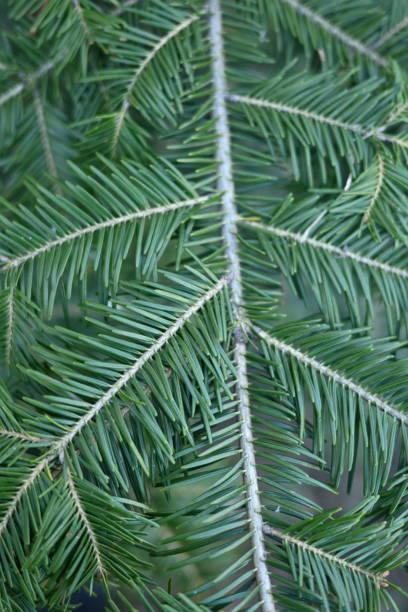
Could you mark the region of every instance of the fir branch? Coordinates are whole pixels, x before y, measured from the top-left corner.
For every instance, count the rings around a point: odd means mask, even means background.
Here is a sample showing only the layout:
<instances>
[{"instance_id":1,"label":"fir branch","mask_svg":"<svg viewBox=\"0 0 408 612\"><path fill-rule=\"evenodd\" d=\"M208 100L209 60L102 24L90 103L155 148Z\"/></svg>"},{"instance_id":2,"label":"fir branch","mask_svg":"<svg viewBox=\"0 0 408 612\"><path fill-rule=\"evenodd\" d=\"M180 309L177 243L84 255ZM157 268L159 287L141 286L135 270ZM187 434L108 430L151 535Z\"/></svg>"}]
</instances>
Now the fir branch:
<instances>
[{"instance_id":1,"label":"fir branch","mask_svg":"<svg viewBox=\"0 0 408 612\"><path fill-rule=\"evenodd\" d=\"M305 234L296 233L291 231L243 218L239 218L239 223L252 228L270 233L279 237L288 239L300 244L306 244L316 249L320 249L346 259L350 259L360 264L366 265L372 268L378 269L387 274L391 274L406 279L408 278L408 270L387 264L378 260L367 257L352 251L347 248L340 248L329 243L305 236Z\"/></svg>"},{"instance_id":2,"label":"fir branch","mask_svg":"<svg viewBox=\"0 0 408 612\"><path fill-rule=\"evenodd\" d=\"M55 60L50 60L46 62L35 71L27 75L24 80L18 83L11 88L0 96L0 106L4 104L9 100L16 96L20 93L26 88L33 85L37 79L41 77L53 69L58 62L64 54L60 53Z\"/></svg>"},{"instance_id":3,"label":"fir branch","mask_svg":"<svg viewBox=\"0 0 408 612\"><path fill-rule=\"evenodd\" d=\"M383 586L387 586L384 575L373 573L339 556L329 553L322 549L310 544L305 541L265 524L264 527L264 533L278 538L284 542L291 544L304 550L309 553L316 555L332 563L362 575L375 583L378 587Z\"/></svg>"},{"instance_id":4,"label":"fir branch","mask_svg":"<svg viewBox=\"0 0 408 612\"><path fill-rule=\"evenodd\" d=\"M146 363L150 361L171 338L200 310L227 285L227 277L223 277L193 304L176 320L174 324L165 331L152 346L139 357L134 363L103 395L98 401L91 406L89 411L55 444L30 473L27 478L19 488L10 503L3 519L0 524L0 536L4 532L18 505L25 493L53 460L57 457L63 462L64 450L91 420L97 415L137 373Z\"/></svg>"},{"instance_id":5,"label":"fir branch","mask_svg":"<svg viewBox=\"0 0 408 612\"><path fill-rule=\"evenodd\" d=\"M370 392L362 386L357 384L352 380L346 377L314 358L310 357L298 349L272 336L254 324L250 322L248 324L257 334L264 341L286 355L288 355L307 366L313 369L342 386L348 389L370 404L374 405L393 418L399 421L404 425L408 425L408 415L383 400L378 396Z\"/></svg>"},{"instance_id":6,"label":"fir branch","mask_svg":"<svg viewBox=\"0 0 408 612\"><path fill-rule=\"evenodd\" d=\"M297 115L320 123L325 124L358 134L364 138L374 138L385 142L389 142L395 144L404 148L408 148L408 142L394 136L384 133L382 126L369 129L359 124L355 124L344 122L340 120L307 110L262 99L242 95L232 94L228 94L227 99L232 102L240 103L258 107L271 109L278 112L287 113L291 115Z\"/></svg>"},{"instance_id":7,"label":"fir branch","mask_svg":"<svg viewBox=\"0 0 408 612\"><path fill-rule=\"evenodd\" d=\"M46 438L42 438L33 436L19 432L15 431L7 430L0 429L0 435L7 437L13 438L35 443L40 442L44 442L53 443L53 440Z\"/></svg>"},{"instance_id":8,"label":"fir branch","mask_svg":"<svg viewBox=\"0 0 408 612\"><path fill-rule=\"evenodd\" d=\"M237 325L234 336L234 352L237 369L237 386L241 427L241 446L243 451L245 480L247 485L247 500L248 516L252 531L253 557L263 612L274 612L276 608L272 594L272 587L266 563L266 552L263 537L260 495L256 467L248 389L246 346L241 327L244 314L242 302L242 282L237 237L235 197L232 170L231 142L226 102L227 86L226 82L221 10L219 0L210 0L209 4L210 14L210 37L212 61L212 73L214 89L213 112L217 137L216 154L218 165L218 189L222 194L222 202L224 218L223 232L230 277L229 281L233 310Z\"/></svg>"},{"instance_id":9,"label":"fir branch","mask_svg":"<svg viewBox=\"0 0 408 612\"><path fill-rule=\"evenodd\" d=\"M125 0L125 2L119 7L113 10L111 14L114 16L118 16L120 15L129 8L130 8L136 4L137 4L138 0Z\"/></svg>"},{"instance_id":10,"label":"fir branch","mask_svg":"<svg viewBox=\"0 0 408 612\"><path fill-rule=\"evenodd\" d=\"M276 111L293 115L298 115L311 120L337 127L363 135L367 134L367 129L360 125L348 123L310 111L303 109L265 100L241 95L230 94L227 99L232 102L236 102L271 109Z\"/></svg>"},{"instance_id":11,"label":"fir branch","mask_svg":"<svg viewBox=\"0 0 408 612\"><path fill-rule=\"evenodd\" d=\"M390 123L394 121L403 113L408 109L408 99L406 102L400 105L389 115L385 121L385 125L386 124Z\"/></svg>"},{"instance_id":12,"label":"fir branch","mask_svg":"<svg viewBox=\"0 0 408 612\"><path fill-rule=\"evenodd\" d=\"M400 138L396 137L383 133L382 128L383 127L379 127L372 130L367 134L367 137L373 137L378 139L384 142L388 142L395 145L399 146L402 148L408 148L408 142Z\"/></svg>"},{"instance_id":13,"label":"fir branch","mask_svg":"<svg viewBox=\"0 0 408 612\"><path fill-rule=\"evenodd\" d=\"M179 34L183 30L199 19L199 15L192 15L178 24L163 37L159 40L149 52L135 71L124 96L121 109L118 114L115 121L115 127L112 144L112 155L115 156L120 135L123 127L126 114L130 106L130 96L140 76L159 51L173 38Z\"/></svg>"},{"instance_id":14,"label":"fir branch","mask_svg":"<svg viewBox=\"0 0 408 612\"><path fill-rule=\"evenodd\" d=\"M63 0L67 28L53 26L58 10L52 2L10 3L10 23L33 19L38 30L35 42L23 28L5 33L6 50L3 68L15 77L0 95L10 152L3 159L4 182L11 201L2 217L1 350L10 366L10 382L25 399L15 405L5 384L0 381L2 479L0 511L0 598L6 609L64 608L78 589L91 589L100 575L108 592L133 584L138 606L154 609L246 609L275 612L279 606L289 609L390 609L393 605L385 570L402 565L404 470L408 416L405 388L404 331L408 268L398 256L407 228L405 216L408 173L402 162L408 143L404 122L408 107L401 41L408 17L390 28L377 23L383 11L366 11L347 0L341 10L320 0L266 0L262 2L184 2L113 0L104 15L89 0ZM210 577L192 578L189 596L156 591L147 577L145 526L157 526L134 507L140 508L172 531L153 556L179 556L175 568L223 558ZM322 321L291 317L286 325L268 325L280 295L277 267L306 307L321 310ZM308 494L309 486L340 493L345 480L357 482L362 474L361 502L336 520L329 506ZM64 162L73 151L66 130L73 120L80 151L61 195L50 192L45 175L68 177ZM153 486L182 495L175 511L145 506ZM389 337L371 339L363 327L376 319L378 303L385 310ZM50 60L31 73L16 72L29 61L28 53L48 48ZM357 232L360 219L382 226L377 242ZM300 199L280 198L295 178ZM41 318L49 316L52 345L41 334ZM39 203L27 206L26 174ZM264 44L269 26L277 28L277 45ZM299 41L304 48L298 73L292 70ZM86 310L86 330L77 318L77 299ZM62 91L67 113L51 112ZM36 90L38 79L53 72L53 83ZM351 313L348 327L338 328L345 306ZM324 203L346 183L343 194L328 207ZM92 35L102 52L86 53ZM317 74L313 63L318 53L326 70ZM159 141L163 164L152 159ZM62 310L68 320L65 328L57 325ZM125 157L120 165L113 162L111 153ZM105 160L95 158L107 146ZM277 522L267 520L275 508ZM229 77L237 94L228 91ZM381 52L393 48L392 59Z\"/></svg>"},{"instance_id":15,"label":"fir branch","mask_svg":"<svg viewBox=\"0 0 408 612\"><path fill-rule=\"evenodd\" d=\"M196 198L172 203L131 213L104 221L81 229L51 241L40 247L8 261L4 266L0 268L0 273L13 268L17 268L26 262L33 259L50 250L57 247L80 238L85 235L106 229L138 219L143 219L155 215L159 215L176 210L194 206L204 202L209 199L209 196L203 196Z\"/></svg>"},{"instance_id":16,"label":"fir branch","mask_svg":"<svg viewBox=\"0 0 408 612\"><path fill-rule=\"evenodd\" d=\"M294 11L310 20L312 22L316 24L330 35L338 39L351 49L357 51L361 54L366 56L376 64L384 68L388 67L388 61L358 40L352 37L347 33L332 23L297 0L278 0L290 6Z\"/></svg>"},{"instance_id":17,"label":"fir branch","mask_svg":"<svg viewBox=\"0 0 408 612\"><path fill-rule=\"evenodd\" d=\"M368 223L373 210L380 196L382 187L383 187L385 177L385 173L384 160L381 154L377 153L377 168L378 166L377 175L377 180L375 189L366 211L364 214L363 219L364 223Z\"/></svg>"},{"instance_id":18,"label":"fir branch","mask_svg":"<svg viewBox=\"0 0 408 612\"><path fill-rule=\"evenodd\" d=\"M23 83L18 83L3 94L0 97L0 106L4 104L10 99L16 96L24 89L26 85Z\"/></svg>"},{"instance_id":19,"label":"fir branch","mask_svg":"<svg viewBox=\"0 0 408 612\"><path fill-rule=\"evenodd\" d=\"M398 33L408 26L408 16L407 16L390 29L379 39L372 45L372 48L377 48L383 45Z\"/></svg>"},{"instance_id":20,"label":"fir branch","mask_svg":"<svg viewBox=\"0 0 408 612\"><path fill-rule=\"evenodd\" d=\"M76 511L88 534L95 556L97 571L101 577L106 575L106 571L103 564L98 542L94 531L85 511L78 493L69 467L68 466L66 471L68 487L76 509Z\"/></svg>"},{"instance_id":21,"label":"fir branch","mask_svg":"<svg viewBox=\"0 0 408 612\"><path fill-rule=\"evenodd\" d=\"M47 454L35 467L29 474L27 478L18 489L15 495L12 499L2 520L0 523L0 537L6 529L10 520L14 514L20 501L26 492L33 484L50 462L56 455L53 451L52 454Z\"/></svg>"},{"instance_id":22,"label":"fir branch","mask_svg":"<svg viewBox=\"0 0 408 612\"><path fill-rule=\"evenodd\" d=\"M6 327L5 348L5 360L6 366L9 366L11 359L11 354L13 339L14 317L14 289L15 288L11 287L9 293L7 301L7 323Z\"/></svg>"},{"instance_id":23,"label":"fir branch","mask_svg":"<svg viewBox=\"0 0 408 612\"><path fill-rule=\"evenodd\" d=\"M90 32L87 24L85 20L83 10L82 8L79 0L72 0L76 12L78 16L79 21L84 32L86 37L90 39Z\"/></svg>"},{"instance_id":24,"label":"fir branch","mask_svg":"<svg viewBox=\"0 0 408 612\"><path fill-rule=\"evenodd\" d=\"M108 402L127 384L130 379L134 377L139 370L179 331L191 317L204 307L206 303L219 293L226 286L227 280L223 277L205 294L184 312L176 321L172 326L168 328L150 348L138 358L135 362L104 394L64 437L60 441L55 449L59 454L64 449L86 425L89 421L93 419Z\"/></svg>"},{"instance_id":25,"label":"fir branch","mask_svg":"<svg viewBox=\"0 0 408 612\"><path fill-rule=\"evenodd\" d=\"M58 178L57 170L50 142L46 123L45 118L43 105L41 101L40 97L36 89L34 89L33 93L35 109L40 131L41 136L41 140L44 151L45 158L48 171L54 178Z\"/></svg>"}]
</instances>

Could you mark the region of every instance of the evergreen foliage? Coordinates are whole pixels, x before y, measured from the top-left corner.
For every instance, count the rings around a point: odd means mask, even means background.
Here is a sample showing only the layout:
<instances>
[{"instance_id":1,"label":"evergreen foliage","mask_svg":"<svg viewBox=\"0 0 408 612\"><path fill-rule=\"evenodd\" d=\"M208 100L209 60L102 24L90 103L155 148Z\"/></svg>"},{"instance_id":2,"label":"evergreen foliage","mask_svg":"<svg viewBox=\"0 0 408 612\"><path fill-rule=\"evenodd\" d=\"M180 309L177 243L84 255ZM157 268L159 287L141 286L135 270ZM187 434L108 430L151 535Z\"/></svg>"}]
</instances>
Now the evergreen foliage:
<instances>
[{"instance_id":1,"label":"evergreen foliage","mask_svg":"<svg viewBox=\"0 0 408 612\"><path fill-rule=\"evenodd\" d=\"M403 595L397 576L406 563L408 463L407 315L408 291L408 84L406 75L408 0L358 0L6 0L0 55L0 181L0 364L0 611L73 610L72 594L103 585L107 610L192 611L378 612L399 609Z\"/></svg>"}]
</instances>

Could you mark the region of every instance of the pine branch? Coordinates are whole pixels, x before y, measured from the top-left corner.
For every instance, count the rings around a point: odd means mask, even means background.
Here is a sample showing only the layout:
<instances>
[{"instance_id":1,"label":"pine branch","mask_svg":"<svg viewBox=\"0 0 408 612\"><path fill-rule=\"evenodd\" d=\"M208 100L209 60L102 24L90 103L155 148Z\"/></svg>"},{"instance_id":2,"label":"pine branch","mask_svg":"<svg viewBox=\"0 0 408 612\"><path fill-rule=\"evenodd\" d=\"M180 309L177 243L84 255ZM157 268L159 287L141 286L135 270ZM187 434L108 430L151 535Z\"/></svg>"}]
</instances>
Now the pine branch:
<instances>
[{"instance_id":1,"label":"pine branch","mask_svg":"<svg viewBox=\"0 0 408 612\"><path fill-rule=\"evenodd\" d=\"M404 278L408 278L408 270L387 264L378 260L367 257L352 251L347 248L340 248L329 243L311 238L307 235L289 231L284 229L243 218L239 218L238 222L248 227L258 230L264 231L279 237L285 238L299 244L305 244L317 249L322 250L342 258L351 260L374 269L378 269L385 273Z\"/></svg>"},{"instance_id":2,"label":"pine branch","mask_svg":"<svg viewBox=\"0 0 408 612\"><path fill-rule=\"evenodd\" d=\"M234 186L232 174L232 163L229 125L226 104L227 86L226 82L221 9L219 0L210 0L209 6L210 14L210 36L212 60L212 73L214 88L213 113L217 138L216 156L218 163L218 190L223 193L222 200L224 219L223 232L230 277L229 282L234 316L237 325L234 335L234 352L237 369L237 388L241 426L241 443L244 460L244 471L247 488L247 500L248 516L252 532L253 555L263 612L274 612L276 608L272 594L272 587L266 563L266 554L262 530L262 521L259 486L256 468L248 390L246 346L241 327L244 315L242 300L242 285L239 254L236 233L236 221L237 213L234 200Z\"/></svg>"},{"instance_id":3,"label":"pine branch","mask_svg":"<svg viewBox=\"0 0 408 612\"><path fill-rule=\"evenodd\" d=\"M349 48L367 57L376 64L385 69L388 65L388 61L358 40L352 37L347 33L332 23L297 0L278 0L278 1L288 5L296 12L320 27L331 36L338 39Z\"/></svg>"},{"instance_id":4,"label":"pine branch","mask_svg":"<svg viewBox=\"0 0 408 612\"><path fill-rule=\"evenodd\" d=\"M346 377L314 358L310 357L306 354L292 346L270 335L260 328L249 321L248 324L257 334L261 338L268 344L274 347L279 351L292 357L308 367L319 372L324 376L332 380L339 385L348 389L364 400L368 403L377 407L382 411L403 424L408 426L408 414L402 412L395 407L386 402L380 397L371 393L362 386L357 384L352 380Z\"/></svg>"}]
</instances>

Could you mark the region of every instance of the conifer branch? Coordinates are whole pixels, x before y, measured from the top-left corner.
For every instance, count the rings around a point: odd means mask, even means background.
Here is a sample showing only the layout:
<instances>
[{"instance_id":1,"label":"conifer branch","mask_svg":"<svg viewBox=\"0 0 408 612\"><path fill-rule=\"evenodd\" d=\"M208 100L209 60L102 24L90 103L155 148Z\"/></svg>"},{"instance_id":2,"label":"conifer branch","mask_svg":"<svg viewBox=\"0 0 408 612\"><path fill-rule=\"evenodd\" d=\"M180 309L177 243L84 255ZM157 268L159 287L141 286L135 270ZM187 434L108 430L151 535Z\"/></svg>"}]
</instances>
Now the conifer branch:
<instances>
[{"instance_id":1,"label":"conifer branch","mask_svg":"<svg viewBox=\"0 0 408 612\"><path fill-rule=\"evenodd\" d=\"M10 520L14 514L19 503L27 491L47 466L55 455L54 453L50 454L47 454L36 466L30 473L28 477L18 489L15 495L11 501L3 518L0 524L0 537L6 529Z\"/></svg>"},{"instance_id":2,"label":"conifer branch","mask_svg":"<svg viewBox=\"0 0 408 612\"><path fill-rule=\"evenodd\" d=\"M49 138L45 119L44 110L40 97L36 89L34 89L33 94L36 113L37 119L39 126L41 136L41 140L44 151L45 158L48 171L54 178L58 178L57 170Z\"/></svg>"},{"instance_id":3,"label":"conifer branch","mask_svg":"<svg viewBox=\"0 0 408 612\"><path fill-rule=\"evenodd\" d=\"M235 345L234 352L237 369L237 386L241 427L241 445L243 454L245 479L247 486L247 500L248 516L252 531L253 557L257 581L259 586L263 612L274 612L276 608L272 594L272 587L266 562L266 553L262 530L263 522L252 432L252 424L248 388L246 346L241 326L244 315L242 300L242 285L238 244L237 237L235 195L232 167L232 158L229 125L226 104L227 85L226 81L221 9L219 0L209 0L210 18L210 38L212 62L212 74L214 90L213 113L217 138L216 155L218 166L218 189L222 194L222 204L224 217L223 234L229 271L229 281L233 310L237 325L234 336Z\"/></svg>"},{"instance_id":4,"label":"conifer branch","mask_svg":"<svg viewBox=\"0 0 408 612\"><path fill-rule=\"evenodd\" d=\"M395 136L392 136L382 132L383 127L380 127L370 131L367 135L367 137L373 137L378 139L384 142L388 142L395 145L399 146L402 148L408 148L408 142L402 139Z\"/></svg>"},{"instance_id":5,"label":"conifer branch","mask_svg":"<svg viewBox=\"0 0 408 612\"><path fill-rule=\"evenodd\" d=\"M372 48L377 48L381 46L395 35L408 26L408 15L389 30L379 39L372 45Z\"/></svg>"},{"instance_id":6,"label":"conifer branch","mask_svg":"<svg viewBox=\"0 0 408 612\"><path fill-rule=\"evenodd\" d=\"M267 232L279 237L288 239L300 244L305 244L317 249L320 249L345 259L349 259L372 268L378 269L387 274L391 274L403 278L408 279L408 270L387 264L375 259L370 258L349 250L348 248L341 248L326 242L309 237L304 234L297 233L270 225L268 225L258 222L249 220L241 217L238 222L254 229Z\"/></svg>"},{"instance_id":7,"label":"conifer branch","mask_svg":"<svg viewBox=\"0 0 408 612\"><path fill-rule=\"evenodd\" d=\"M136 374L185 324L195 314L200 310L214 297L224 288L227 282L224 276L209 290L182 314L171 327L169 327L149 349L138 358L135 362L104 394L76 424L59 442L55 449L59 454L64 449L86 425L89 421L93 419L100 411Z\"/></svg>"},{"instance_id":8,"label":"conifer branch","mask_svg":"<svg viewBox=\"0 0 408 612\"><path fill-rule=\"evenodd\" d=\"M268 525L264 525L264 533L278 538L283 541L298 547L311 554L316 555L332 563L340 566L343 568L362 575L372 581L378 586L384 586L385 579L383 575L374 573L367 570L338 556L327 552L322 549L310 544L307 542Z\"/></svg>"},{"instance_id":9,"label":"conifer branch","mask_svg":"<svg viewBox=\"0 0 408 612\"><path fill-rule=\"evenodd\" d=\"M35 71L28 74L24 80L18 83L11 88L0 96L0 107L4 104L9 100L16 96L27 87L32 85L39 78L44 75L52 69L56 64L62 56L60 53L54 61L52 60L46 62Z\"/></svg>"},{"instance_id":10,"label":"conifer branch","mask_svg":"<svg viewBox=\"0 0 408 612\"><path fill-rule=\"evenodd\" d=\"M78 493L75 486L70 469L67 466L67 479L68 487L76 509L76 511L87 532L93 548L95 555L97 570L101 576L107 575L103 564L98 542L94 531L85 511Z\"/></svg>"},{"instance_id":11,"label":"conifer branch","mask_svg":"<svg viewBox=\"0 0 408 612\"><path fill-rule=\"evenodd\" d=\"M0 110L6 111L4 168L6 208L0 231L0 348L11 376L0 387L0 449L0 600L6 610L65 607L80 589L89 590L102 577L108 606L121 590L134 585L135 605L154 610L248 609L269 612L285 609L397 609L386 575L404 562L403 471L407 456L408 395L403 385L408 265L402 256L404 194L408 193L407 87L402 40L408 17L386 18L384 11L364 11L317 0L206 1L112 0L103 15L92 0L62 0L71 26L55 23L58 2L17 0L6 19L32 22L26 27L6 30ZM172 570L220 559L210 576L191 576L187 595L154 588L145 555L150 549L154 558L178 558ZM320 508L309 487L343 494L345 480L361 489L361 499L344 515L334 516L329 497ZM267 323L281 298L276 271L300 288L302 313L293 302L286 325ZM280 192L296 178L300 198L322 183L325 201L342 188L348 202L327 206L314 199L280 201ZM153 487L178 498L177 507L146 507ZM71 174L79 180L62 185L62 160L74 150L79 152ZM265 43L269 27L279 29L290 53ZM367 329L384 312L388 335L381 339ZM55 343L41 342L42 318L51 318ZM160 544L142 538L146 525L160 527ZM67 113L54 115L53 105L62 94ZM379 224L377 240L370 240L367 223ZM276 520L268 521L266 501L279 511ZM76 144L63 137L73 120ZM40 195L37 205L24 205L32 190ZM80 303L86 310L86 331L77 316ZM293 49L302 47L297 70L293 70ZM340 330L339 320L348 310L351 324ZM36 47L44 55L30 68ZM322 322L310 319L318 304ZM111 161L98 159L106 147Z\"/></svg>"},{"instance_id":12,"label":"conifer branch","mask_svg":"<svg viewBox=\"0 0 408 612\"><path fill-rule=\"evenodd\" d=\"M362 220L366 223L368 223L373 210L379 198L384 182L385 177L385 173L384 160L381 154L377 154L377 164L378 168L377 173L377 180L375 189L366 211Z\"/></svg>"},{"instance_id":13,"label":"conifer branch","mask_svg":"<svg viewBox=\"0 0 408 612\"><path fill-rule=\"evenodd\" d=\"M10 258L6 264L0 268L0 272L19 267L27 261L31 260L54 248L78 239L85 235L90 234L138 219L146 218L155 215L163 214L180 209L194 206L204 202L209 199L209 196L202 196L196 198L168 204L134 212L107 220L81 229L51 241L40 247L24 254L13 259Z\"/></svg>"},{"instance_id":14,"label":"conifer branch","mask_svg":"<svg viewBox=\"0 0 408 612\"><path fill-rule=\"evenodd\" d=\"M304 365L317 371L327 378L348 389L364 400L368 403L374 405L393 418L399 421L404 425L408 425L408 414L402 412L376 395L370 392L362 386L321 362L314 358L309 356L298 349L272 336L254 324L250 322L248 324L257 334L261 338L268 344L283 353L292 357Z\"/></svg>"},{"instance_id":15,"label":"conifer branch","mask_svg":"<svg viewBox=\"0 0 408 612\"><path fill-rule=\"evenodd\" d=\"M127 112L130 106L130 96L138 79L145 69L161 49L173 38L179 34L183 30L189 26L199 18L198 15L193 15L178 24L163 37L156 44L149 52L135 71L124 96L121 109L118 114L115 121L115 127L112 144L112 155L115 156L119 139Z\"/></svg>"},{"instance_id":16,"label":"conifer branch","mask_svg":"<svg viewBox=\"0 0 408 612\"><path fill-rule=\"evenodd\" d=\"M0 96L0 106L4 104L10 99L16 96L24 89L26 85L23 83L18 83Z\"/></svg>"},{"instance_id":17,"label":"conifer branch","mask_svg":"<svg viewBox=\"0 0 408 612\"><path fill-rule=\"evenodd\" d=\"M62 460L65 448L102 409L105 405L109 403L139 370L160 351L160 350L185 324L227 285L227 277L223 277L193 304L162 334L154 344L137 359L134 363L103 395L97 402L92 405L87 413L55 444L30 473L28 477L20 487L11 502L3 519L0 524L0 536L7 527L9 521L13 515L21 498L52 460L58 457Z\"/></svg>"},{"instance_id":18,"label":"conifer branch","mask_svg":"<svg viewBox=\"0 0 408 612\"><path fill-rule=\"evenodd\" d=\"M137 4L138 0L125 0L121 6L113 10L111 14L114 16L118 16L124 12L126 10Z\"/></svg>"},{"instance_id":19,"label":"conifer branch","mask_svg":"<svg viewBox=\"0 0 408 612\"><path fill-rule=\"evenodd\" d=\"M400 115L408 109L408 99L406 102L402 104L395 108L395 109L389 116L385 121L385 125L386 124L390 123L397 119Z\"/></svg>"},{"instance_id":20,"label":"conifer branch","mask_svg":"<svg viewBox=\"0 0 408 612\"><path fill-rule=\"evenodd\" d=\"M337 26L332 23L297 0L281 0L279 1L292 7L294 11L310 20L312 22L316 24L330 35L338 39L350 48L357 51L361 54L366 56L376 64L384 68L388 67L388 62L370 48L348 34Z\"/></svg>"},{"instance_id":21,"label":"conifer branch","mask_svg":"<svg viewBox=\"0 0 408 612\"><path fill-rule=\"evenodd\" d=\"M48 443L54 442L51 440L46 438L42 438L33 436L19 432L8 430L6 430L0 429L0 435L13 438L35 443L40 442L50 442Z\"/></svg>"},{"instance_id":22,"label":"conifer branch","mask_svg":"<svg viewBox=\"0 0 408 612\"><path fill-rule=\"evenodd\" d=\"M90 32L87 24L84 17L83 10L82 8L79 0L72 0L76 12L78 16L79 21L86 37L90 39Z\"/></svg>"},{"instance_id":23,"label":"conifer branch","mask_svg":"<svg viewBox=\"0 0 408 612\"><path fill-rule=\"evenodd\" d=\"M14 288L10 286L10 289L7 301L7 321L6 326L5 349L5 362L7 366L10 364L11 358L11 354L13 338L14 316Z\"/></svg>"},{"instance_id":24,"label":"conifer branch","mask_svg":"<svg viewBox=\"0 0 408 612\"><path fill-rule=\"evenodd\" d=\"M241 103L259 107L267 108L292 115L296 115L322 123L337 127L363 135L367 134L367 128L365 128L361 125L348 123L310 111L296 107L291 106L265 100L242 95L230 94L228 96L229 101Z\"/></svg>"},{"instance_id":25,"label":"conifer branch","mask_svg":"<svg viewBox=\"0 0 408 612\"><path fill-rule=\"evenodd\" d=\"M364 138L374 138L385 142L389 142L395 144L404 148L408 148L408 142L395 136L383 133L383 127L372 128L370 129L359 124L354 124L343 121L304 109L262 99L242 95L230 94L227 97L228 101L246 104L262 108L266 108L291 115L300 116L320 123L325 124L359 134Z\"/></svg>"}]
</instances>

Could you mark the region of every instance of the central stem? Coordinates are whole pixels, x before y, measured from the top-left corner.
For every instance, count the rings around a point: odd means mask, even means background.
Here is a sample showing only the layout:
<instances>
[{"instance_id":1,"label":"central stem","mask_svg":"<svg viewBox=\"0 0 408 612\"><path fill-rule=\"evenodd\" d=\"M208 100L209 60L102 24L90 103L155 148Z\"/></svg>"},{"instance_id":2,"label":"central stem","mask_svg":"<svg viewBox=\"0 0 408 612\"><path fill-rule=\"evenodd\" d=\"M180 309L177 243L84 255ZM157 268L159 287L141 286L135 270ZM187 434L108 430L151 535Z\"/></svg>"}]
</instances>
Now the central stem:
<instances>
[{"instance_id":1,"label":"central stem","mask_svg":"<svg viewBox=\"0 0 408 612\"><path fill-rule=\"evenodd\" d=\"M237 325L234 336L234 353L237 370L237 389L241 426L241 445L243 454L245 479L247 486L247 502L248 516L252 532L253 559L263 612L275 612L276 609L272 595L272 588L266 562L266 553L263 532L263 524L253 441L248 388L246 345L241 326L246 317L242 303L242 285L236 221L237 215L232 168L231 142L226 104L227 91L220 0L210 0L209 4L210 14L210 37L212 60L212 72L214 91L213 113L217 137L216 156L218 163L218 189L222 194L222 202L224 217L223 234L229 270L229 281L234 315Z\"/></svg>"}]
</instances>

